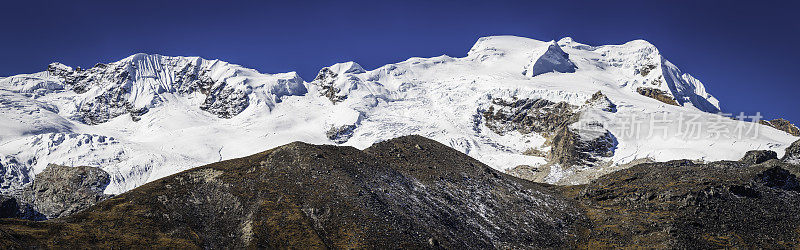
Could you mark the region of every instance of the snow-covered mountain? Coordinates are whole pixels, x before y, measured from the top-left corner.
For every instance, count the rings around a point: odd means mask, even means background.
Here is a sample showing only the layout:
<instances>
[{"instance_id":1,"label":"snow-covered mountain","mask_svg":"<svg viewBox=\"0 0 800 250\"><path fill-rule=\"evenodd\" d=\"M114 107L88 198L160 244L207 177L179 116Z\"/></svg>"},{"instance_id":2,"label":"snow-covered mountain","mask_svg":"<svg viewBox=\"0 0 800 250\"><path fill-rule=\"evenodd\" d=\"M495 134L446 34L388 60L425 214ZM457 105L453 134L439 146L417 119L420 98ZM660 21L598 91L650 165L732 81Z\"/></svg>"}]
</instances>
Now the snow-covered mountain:
<instances>
[{"instance_id":1,"label":"snow-covered mountain","mask_svg":"<svg viewBox=\"0 0 800 250\"><path fill-rule=\"evenodd\" d=\"M120 193L148 182L202 164L249 155L293 141L349 145L361 149L381 141L414 133L439 141L501 170L531 179L555 183L581 183L637 161L683 159L709 160L736 159L752 148L781 151L798 138L756 122L732 120L719 115L720 104L699 81L666 60L652 44L638 39L621 45L589 46L568 38L547 42L510 36L481 37L465 57L413 58L367 71L355 62L340 63L325 68L309 83L294 73L266 74L225 62L200 58L137 54L116 62L97 65L89 69L74 69L59 63L49 65L46 71L0 78L0 192L11 193L28 183L50 163L73 166L84 165L100 167L113 176L106 193Z\"/></svg>"}]
</instances>

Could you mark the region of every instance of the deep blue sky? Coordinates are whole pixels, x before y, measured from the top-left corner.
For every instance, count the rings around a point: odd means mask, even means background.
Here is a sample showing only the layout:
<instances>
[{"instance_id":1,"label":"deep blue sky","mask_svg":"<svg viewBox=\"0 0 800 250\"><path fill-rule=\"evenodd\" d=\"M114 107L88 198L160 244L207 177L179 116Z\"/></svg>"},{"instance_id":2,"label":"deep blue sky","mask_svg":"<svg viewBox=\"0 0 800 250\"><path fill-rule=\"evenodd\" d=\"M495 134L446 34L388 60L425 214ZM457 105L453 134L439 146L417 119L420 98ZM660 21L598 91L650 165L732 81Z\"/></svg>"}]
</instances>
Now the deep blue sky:
<instances>
[{"instance_id":1,"label":"deep blue sky","mask_svg":"<svg viewBox=\"0 0 800 250\"><path fill-rule=\"evenodd\" d=\"M762 112L768 117L784 117L800 123L799 95L800 22L797 17L799 1L551 1L324 1L149 1L3 1L0 19L0 76L41 71L53 60L72 66L91 67L96 63L115 61L137 52L171 55L192 55L228 61L268 73L296 71L306 80L311 80L319 69L337 62L353 60L370 69L416 56L429 57L445 54L456 57L463 57L478 37L490 35L514 35L546 40L571 36L577 41L593 45L616 44L635 39L645 39L656 45L665 56L683 70L700 79L721 102L726 112Z\"/></svg>"}]
</instances>

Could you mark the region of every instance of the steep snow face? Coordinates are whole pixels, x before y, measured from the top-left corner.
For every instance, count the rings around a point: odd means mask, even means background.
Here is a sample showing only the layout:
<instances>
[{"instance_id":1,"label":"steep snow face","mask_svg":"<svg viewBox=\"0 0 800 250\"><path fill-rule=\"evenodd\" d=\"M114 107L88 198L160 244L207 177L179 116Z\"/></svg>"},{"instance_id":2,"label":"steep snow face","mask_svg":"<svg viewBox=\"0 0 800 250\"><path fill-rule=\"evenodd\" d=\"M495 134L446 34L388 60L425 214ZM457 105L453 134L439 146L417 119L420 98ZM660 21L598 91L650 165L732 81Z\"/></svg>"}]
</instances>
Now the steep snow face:
<instances>
[{"instance_id":1,"label":"steep snow face","mask_svg":"<svg viewBox=\"0 0 800 250\"><path fill-rule=\"evenodd\" d=\"M54 62L44 72L0 78L0 192L14 192L49 164L97 166L111 174L112 181L105 192L118 193L197 165L245 156L294 141L318 144L341 144L363 149L379 141L412 134L433 138L504 172L524 165L537 170L541 180L554 183L582 183L639 159L666 160L687 158L701 160L735 160L750 149L771 149L780 152L797 138L767 126L756 125L757 129L742 132L746 136L683 137L684 116L706 121L718 119L719 103L701 83L665 60L652 44L639 40L620 45L590 46L566 38L554 43L509 36L481 37L464 58L449 57L413 58L368 71L353 61L322 68L312 82L305 82L294 73L264 74L229 63L199 58L137 54L124 59L82 70ZM698 134L711 135L721 128L733 131L754 123L726 120L715 128L704 126L696 129ZM680 105L672 106L637 93L639 87L659 90ZM626 129L632 122L642 126L635 130ZM650 131L664 132L664 136L654 136ZM554 157L553 152L564 153L566 157Z\"/></svg>"},{"instance_id":2,"label":"steep snow face","mask_svg":"<svg viewBox=\"0 0 800 250\"><path fill-rule=\"evenodd\" d=\"M691 105L701 110L709 112L717 112L721 111L719 101L709 93L706 90L702 83L687 73L683 73L674 65L665 59L662 59L662 70L667 72L664 76L671 93L675 96L677 101L681 104L685 106Z\"/></svg>"},{"instance_id":3,"label":"steep snow face","mask_svg":"<svg viewBox=\"0 0 800 250\"><path fill-rule=\"evenodd\" d=\"M192 145L179 145L193 140L179 139L188 136L226 136L209 129L192 130L202 125L227 127L212 122L232 122L226 120L243 113L250 115L270 112L285 96L302 95L307 92L304 81L295 73L266 74L218 60L207 60L197 57L170 57L158 55L136 54L116 62L98 65L86 70L72 68L59 63L53 63L43 72L13 76L0 79L0 129L0 174L4 175L0 190L11 190L27 182L49 163L97 166L114 175L110 192L121 192L145 183L150 179L152 174L167 175L177 170L220 159L220 149L216 143L201 143L198 150ZM169 149L162 149L173 139L178 142ZM86 137L111 139L99 139L100 143L91 143L94 139L74 139ZM182 150L196 150L186 156Z\"/></svg>"},{"instance_id":4,"label":"steep snow face","mask_svg":"<svg viewBox=\"0 0 800 250\"><path fill-rule=\"evenodd\" d=\"M0 81L0 86L4 89L19 93L26 93L38 96L67 89L81 95L72 100L70 111L73 118L87 124L96 124L103 123L120 115L129 114L135 119L164 101L165 95L174 94L185 96L202 96L197 104L199 108L222 118L229 118L243 111L252 103L272 108L285 95L304 95L306 90L302 80L294 73L279 75L263 75L254 70L216 60L206 60L196 57L168 57L157 55L135 54L120 61L106 64L100 63L88 70L76 70L59 63L51 64L46 72L10 77Z\"/></svg>"},{"instance_id":5,"label":"steep snow face","mask_svg":"<svg viewBox=\"0 0 800 250\"><path fill-rule=\"evenodd\" d=\"M525 69L522 74L531 77L537 76L546 73L552 72L567 73L571 73L575 72L576 68L575 64L569 60L569 55L562 50L558 44L553 41L550 45L536 49L533 54L531 62Z\"/></svg>"},{"instance_id":6,"label":"steep snow face","mask_svg":"<svg viewBox=\"0 0 800 250\"><path fill-rule=\"evenodd\" d=\"M365 73L366 71L358 64L354 62L350 61L350 62L341 63L337 63L329 68L336 74L342 75L345 74L356 74Z\"/></svg>"},{"instance_id":7,"label":"steep snow face","mask_svg":"<svg viewBox=\"0 0 800 250\"><path fill-rule=\"evenodd\" d=\"M41 96L41 95L64 89L64 85L62 79L57 75L51 73L49 71L30 74L25 74L4 78L0 78L0 86L3 86L4 90L20 93L26 93L35 96ZM57 63L54 63L54 65L61 65ZM72 69L68 68L71 73Z\"/></svg>"},{"instance_id":8,"label":"steep snow face","mask_svg":"<svg viewBox=\"0 0 800 250\"><path fill-rule=\"evenodd\" d=\"M648 88L657 89L665 92L680 105L693 107L703 111L714 113L720 111L719 101L706 91L702 83L688 74L681 72L678 68L663 57L655 46L645 40L636 40L621 45L591 46L575 42L570 38L566 38L559 41L562 46L575 49L585 55L584 59L591 60L594 67L607 71L615 72L619 76L616 80L619 85L635 91L639 88Z\"/></svg>"},{"instance_id":9,"label":"steep snow face","mask_svg":"<svg viewBox=\"0 0 800 250\"><path fill-rule=\"evenodd\" d=\"M73 126L71 122L63 117L58 115L59 110L56 106L32 99L16 93L0 89L0 111L3 115L0 118L0 141L19 136L56 132L70 132Z\"/></svg>"}]
</instances>

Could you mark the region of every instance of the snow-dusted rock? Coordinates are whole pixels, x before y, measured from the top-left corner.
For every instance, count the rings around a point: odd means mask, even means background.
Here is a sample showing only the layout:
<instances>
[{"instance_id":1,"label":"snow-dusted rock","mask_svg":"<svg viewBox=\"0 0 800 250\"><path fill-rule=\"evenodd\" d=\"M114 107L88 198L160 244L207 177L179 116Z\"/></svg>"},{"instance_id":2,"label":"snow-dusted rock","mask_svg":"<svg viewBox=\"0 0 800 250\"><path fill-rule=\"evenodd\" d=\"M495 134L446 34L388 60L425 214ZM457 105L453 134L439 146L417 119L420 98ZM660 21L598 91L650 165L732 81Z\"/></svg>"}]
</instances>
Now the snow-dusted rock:
<instances>
[{"instance_id":1,"label":"snow-dusted rock","mask_svg":"<svg viewBox=\"0 0 800 250\"><path fill-rule=\"evenodd\" d=\"M777 159L777 154L775 151L767 150L751 150L746 153L739 161L743 163L753 165L762 163L773 159Z\"/></svg>"},{"instance_id":2,"label":"snow-dusted rock","mask_svg":"<svg viewBox=\"0 0 800 250\"><path fill-rule=\"evenodd\" d=\"M760 122L763 124L785 132L794 136L800 136L800 128L793 124L789 121L782 118L776 118L778 119L768 120L761 120Z\"/></svg>"},{"instance_id":3,"label":"snow-dusted rock","mask_svg":"<svg viewBox=\"0 0 800 250\"><path fill-rule=\"evenodd\" d=\"M31 186L26 198L33 206L37 213L41 213L45 218L49 219L61 217L78 212L98 202L110 197L111 196L103 194L110 181L110 177L108 173L98 168L81 166L77 167L71 167L52 164L36 176L36 182Z\"/></svg>"},{"instance_id":4,"label":"snow-dusted rock","mask_svg":"<svg viewBox=\"0 0 800 250\"><path fill-rule=\"evenodd\" d=\"M282 75L263 75L254 70L216 60L207 60L197 57L170 57L158 55L149 55L139 53L113 63L99 63L88 70L75 70L58 62L49 65L46 72L11 77L0 82L2 88L20 93L51 92L67 88L80 95L74 98L76 108L72 116L81 122L92 125L102 123L124 114L130 114L135 121L150 109L162 103L168 94L185 95L204 95L203 101L199 103L198 108L222 118L230 118L240 113L249 106L251 98L259 98L271 108L284 96L305 94L306 90L302 80L296 74Z\"/></svg>"},{"instance_id":5,"label":"snow-dusted rock","mask_svg":"<svg viewBox=\"0 0 800 250\"><path fill-rule=\"evenodd\" d=\"M788 147L786 148L785 153L782 159L784 161L791 164L800 165L800 140L797 140Z\"/></svg>"},{"instance_id":6,"label":"snow-dusted rock","mask_svg":"<svg viewBox=\"0 0 800 250\"><path fill-rule=\"evenodd\" d=\"M363 76L366 71L361 66L354 62L347 62L345 63L340 63L321 69L311 85L316 87L320 95L328 98L331 102L335 103L343 101L353 94L357 97L386 98L388 92L382 84Z\"/></svg>"},{"instance_id":7,"label":"snow-dusted rock","mask_svg":"<svg viewBox=\"0 0 800 250\"><path fill-rule=\"evenodd\" d=\"M606 96L601 92L603 91L598 91L588 100L586 102L587 105L593 108L599 109L603 111L610 112L616 112L617 108L616 104L615 104Z\"/></svg>"}]
</instances>

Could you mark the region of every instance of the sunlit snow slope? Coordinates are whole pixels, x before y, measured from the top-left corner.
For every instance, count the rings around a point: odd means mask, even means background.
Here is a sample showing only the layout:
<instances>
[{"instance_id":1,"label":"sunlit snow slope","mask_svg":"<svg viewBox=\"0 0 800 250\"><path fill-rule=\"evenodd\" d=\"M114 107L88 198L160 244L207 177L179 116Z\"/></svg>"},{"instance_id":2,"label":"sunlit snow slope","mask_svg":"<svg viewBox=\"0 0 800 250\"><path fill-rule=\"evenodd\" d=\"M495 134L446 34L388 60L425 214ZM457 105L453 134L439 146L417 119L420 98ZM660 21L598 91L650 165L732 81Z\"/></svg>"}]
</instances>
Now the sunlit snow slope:
<instances>
[{"instance_id":1,"label":"sunlit snow slope","mask_svg":"<svg viewBox=\"0 0 800 250\"><path fill-rule=\"evenodd\" d=\"M504 171L523 166L540 174L537 180L555 183L580 183L639 159L657 160L686 159L705 160L738 159L747 149L772 149L780 152L797 138L773 128L719 116L720 104L700 82L665 59L651 43L639 40L620 45L592 46L576 43L569 38L548 42L512 36L481 37L465 57L414 58L368 71L352 61L324 68L316 78L307 83L294 73L266 74L225 62L198 58L137 54L119 61L82 70L55 63L44 72L0 78L0 192L12 192L28 182L49 163L98 166L110 173L113 179L106 193L119 193L190 167L252 154L293 141L350 145L362 149L380 141L413 133L432 138ZM561 152L563 128L580 144L604 149L585 154L573 165L554 159L554 153ZM685 136L686 116L705 121L718 120L721 125L696 127L699 137ZM533 129L523 120L538 113L554 119ZM741 131L742 136L719 135L718 130ZM640 94L645 92L667 98L671 104ZM603 97L590 101L599 90ZM639 129L629 130L631 120Z\"/></svg>"}]
</instances>

